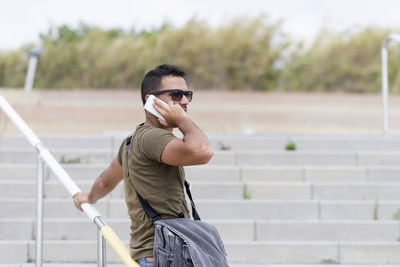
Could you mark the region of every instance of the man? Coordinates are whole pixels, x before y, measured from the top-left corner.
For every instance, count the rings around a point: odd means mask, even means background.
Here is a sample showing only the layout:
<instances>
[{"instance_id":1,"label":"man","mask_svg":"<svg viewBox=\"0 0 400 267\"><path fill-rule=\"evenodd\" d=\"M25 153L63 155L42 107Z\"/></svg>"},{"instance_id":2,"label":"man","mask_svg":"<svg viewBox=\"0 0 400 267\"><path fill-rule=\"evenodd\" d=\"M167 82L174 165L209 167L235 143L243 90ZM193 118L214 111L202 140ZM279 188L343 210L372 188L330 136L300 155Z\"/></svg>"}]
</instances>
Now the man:
<instances>
[{"instance_id":1,"label":"man","mask_svg":"<svg viewBox=\"0 0 400 267\"><path fill-rule=\"evenodd\" d=\"M184 77L186 72L176 66L163 64L146 73L141 85L141 97L144 105L151 93L169 105L165 106L156 98L154 107L166 120L161 120L145 110L146 121L137 127L129 145L127 139L122 143L117 157L113 159L110 165L96 180L89 193L83 191L73 196L76 207L81 210L81 203L95 203L115 188L120 181L124 178L125 197L131 222L131 241L130 245L132 258L138 261L141 266L154 266L153 250L154 242L154 225L145 213L138 199L136 192L140 194L163 219L182 217L189 218L189 213L186 203L184 189L184 171L182 166L204 164L212 158L213 151L206 136L189 118L186 113L188 104L192 100L193 92L188 90ZM184 134L182 139L175 137L172 133L173 128L177 128Z\"/></svg>"}]
</instances>

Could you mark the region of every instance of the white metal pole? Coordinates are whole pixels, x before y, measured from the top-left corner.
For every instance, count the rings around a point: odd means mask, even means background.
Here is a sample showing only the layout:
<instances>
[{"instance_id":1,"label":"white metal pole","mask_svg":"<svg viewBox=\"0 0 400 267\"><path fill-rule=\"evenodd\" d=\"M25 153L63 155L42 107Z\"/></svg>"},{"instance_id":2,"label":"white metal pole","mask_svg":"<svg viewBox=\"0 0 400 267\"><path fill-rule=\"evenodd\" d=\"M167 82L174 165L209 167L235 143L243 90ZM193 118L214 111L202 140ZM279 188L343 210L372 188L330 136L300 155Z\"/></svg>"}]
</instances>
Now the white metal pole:
<instances>
[{"instance_id":1,"label":"white metal pole","mask_svg":"<svg viewBox=\"0 0 400 267\"><path fill-rule=\"evenodd\" d=\"M98 251L98 267L105 267L106 265L106 243L104 238L100 230L98 228L97 233Z\"/></svg>"},{"instance_id":2,"label":"white metal pole","mask_svg":"<svg viewBox=\"0 0 400 267\"><path fill-rule=\"evenodd\" d=\"M101 229L105 226L106 226L105 222L103 221L101 217L95 217L94 219L94 223L95 223L98 229L98 234L97 232L98 239L97 237L98 247L98 267L105 267L106 265L106 243L104 238L101 232Z\"/></svg>"},{"instance_id":3,"label":"white metal pole","mask_svg":"<svg viewBox=\"0 0 400 267\"><path fill-rule=\"evenodd\" d=\"M382 118L383 128L383 134L386 138L388 135L388 86L388 56L387 47L391 40L392 41L400 42L400 35L396 34L391 34L387 37L386 37L382 44L381 53L381 72L382 80L382 112L383 120Z\"/></svg>"},{"instance_id":4,"label":"white metal pole","mask_svg":"<svg viewBox=\"0 0 400 267\"><path fill-rule=\"evenodd\" d=\"M44 163L39 154L37 154L37 205L36 232L36 267L41 267L42 265L43 249L42 251L43 243L43 202L44 180Z\"/></svg>"},{"instance_id":5,"label":"white metal pole","mask_svg":"<svg viewBox=\"0 0 400 267\"><path fill-rule=\"evenodd\" d=\"M38 57L35 55L31 55L29 61L28 67L27 74L25 82L25 91L28 92L32 91L34 80L37 64Z\"/></svg>"},{"instance_id":6,"label":"white metal pole","mask_svg":"<svg viewBox=\"0 0 400 267\"><path fill-rule=\"evenodd\" d=\"M388 71L387 64L388 66L387 59L387 53L386 42L384 42L382 46L381 53L381 58L382 78L382 113L383 119L382 117L383 129L383 134L386 138L388 135Z\"/></svg>"}]
</instances>

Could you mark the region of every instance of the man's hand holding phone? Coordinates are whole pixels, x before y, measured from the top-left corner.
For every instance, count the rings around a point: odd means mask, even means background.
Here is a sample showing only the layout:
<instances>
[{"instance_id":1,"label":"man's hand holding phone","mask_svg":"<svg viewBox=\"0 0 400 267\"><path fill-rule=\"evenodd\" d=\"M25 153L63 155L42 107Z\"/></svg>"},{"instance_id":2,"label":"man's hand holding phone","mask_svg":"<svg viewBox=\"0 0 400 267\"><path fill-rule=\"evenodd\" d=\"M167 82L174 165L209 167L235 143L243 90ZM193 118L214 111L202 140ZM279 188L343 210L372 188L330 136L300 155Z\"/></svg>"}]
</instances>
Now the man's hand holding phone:
<instances>
[{"instance_id":1,"label":"man's hand holding phone","mask_svg":"<svg viewBox=\"0 0 400 267\"><path fill-rule=\"evenodd\" d=\"M188 117L186 113L183 109L179 104L174 104L172 100L170 100L166 103L160 99L155 97L153 106L156 111L161 115L163 119L159 118L158 121L165 127L179 127L179 126L184 120L188 119Z\"/></svg>"},{"instance_id":2,"label":"man's hand holding phone","mask_svg":"<svg viewBox=\"0 0 400 267\"><path fill-rule=\"evenodd\" d=\"M154 108L154 103L155 99L158 99L153 95L149 95L149 96L144 106L145 111L146 110L158 118L162 120L165 120L163 116ZM160 100L165 106L169 105Z\"/></svg>"}]
</instances>

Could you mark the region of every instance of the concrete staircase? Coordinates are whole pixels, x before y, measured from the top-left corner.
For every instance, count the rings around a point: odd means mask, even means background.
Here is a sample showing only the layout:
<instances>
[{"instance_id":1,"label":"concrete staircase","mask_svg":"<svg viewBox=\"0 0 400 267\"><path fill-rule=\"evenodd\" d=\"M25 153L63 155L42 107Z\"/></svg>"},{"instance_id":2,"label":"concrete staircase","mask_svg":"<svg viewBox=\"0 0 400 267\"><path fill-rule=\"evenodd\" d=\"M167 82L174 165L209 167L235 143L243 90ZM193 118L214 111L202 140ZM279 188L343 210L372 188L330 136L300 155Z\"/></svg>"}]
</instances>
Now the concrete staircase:
<instances>
[{"instance_id":1,"label":"concrete staircase","mask_svg":"<svg viewBox=\"0 0 400 267\"><path fill-rule=\"evenodd\" d=\"M187 178L192 182L193 193L199 212L203 219L215 225L221 233L231 266L262 266L274 264L312 264L373 265L400 264L400 139L362 136L353 137L264 135L254 136L210 134L210 139L215 150L215 155L209 165L186 167ZM33 266L35 254L35 235L36 157L35 152L21 136L0 136L0 266ZM65 264L69 266L94 266L96 259L96 229L83 214L75 209L69 195L52 173L47 172L45 189L44 260L50 266ZM42 136L42 140L83 190L89 190L94 180L115 155L122 140L121 135L88 137L80 136ZM123 186L121 183L111 194L96 205L106 220L127 245L129 237L129 221L123 197ZM107 261L120 267L118 257L108 248ZM285 145L290 142L296 143L296 151L285 151Z\"/></svg>"}]
</instances>

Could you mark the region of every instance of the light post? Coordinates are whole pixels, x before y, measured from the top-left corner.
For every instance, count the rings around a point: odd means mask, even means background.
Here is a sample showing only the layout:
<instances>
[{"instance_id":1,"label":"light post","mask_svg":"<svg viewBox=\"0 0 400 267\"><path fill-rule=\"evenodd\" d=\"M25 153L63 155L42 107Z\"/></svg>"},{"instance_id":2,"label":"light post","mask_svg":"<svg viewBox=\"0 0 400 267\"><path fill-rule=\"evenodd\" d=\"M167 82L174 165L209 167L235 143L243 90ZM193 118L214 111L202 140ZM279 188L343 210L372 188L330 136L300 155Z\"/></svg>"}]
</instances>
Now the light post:
<instances>
[{"instance_id":1,"label":"light post","mask_svg":"<svg viewBox=\"0 0 400 267\"><path fill-rule=\"evenodd\" d=\"M383 112L382 110L383 120L383 134L386 138L388 135L388 55L387 48L388 44L392 41L400 42L400 35L396 34L391 34L387 37L386 37L382 44L381 52L382 82L382 106Z\"/></svg>"},{"instance_id":2,"label":"light post","mask_svg":"<svg viewBox=\"0 0 400 267\"><path fill-rule=\"evenodd\" d=\"M29 57L29 61L26 79L25 82L25 90L26 92L30 92L32 90L33 86L36 69L37 65L37 61L39 57L43 54L43 49L39 48L34 48L30 50Z\"/></svg>"}]
</instances>

